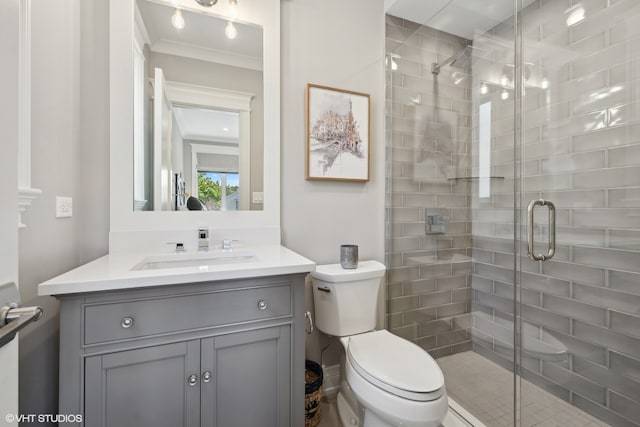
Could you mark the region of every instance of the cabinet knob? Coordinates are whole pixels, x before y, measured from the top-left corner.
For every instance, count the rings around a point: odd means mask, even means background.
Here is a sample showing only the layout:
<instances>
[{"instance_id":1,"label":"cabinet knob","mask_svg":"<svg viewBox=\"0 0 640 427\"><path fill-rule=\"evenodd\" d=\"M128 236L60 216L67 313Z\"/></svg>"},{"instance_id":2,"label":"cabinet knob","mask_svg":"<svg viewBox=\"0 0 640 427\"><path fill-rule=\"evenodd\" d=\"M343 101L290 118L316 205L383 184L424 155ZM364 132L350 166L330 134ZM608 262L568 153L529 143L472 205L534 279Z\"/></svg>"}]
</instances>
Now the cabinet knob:
<instances>
[{"instance_id":1,"label":"cabinet knob","mask_svg":"<svg viewBox=\"0 0 640 427\"><path fill-rule=\"evenodd\" d=\"M203 382L207 383L211 381L212 379L212 373L208 371L207 371L202 374L202 378Z\"/></svg>"},{"instance_id":2,"label":"cabinet knob","mask_svg":"<svg viewBox=\"0 0 640 427\"><path fill-rule=\"evenodd\" d=\"M188 384L191 386L195 386L198 382L198 376L194 374L191 374L188 378Z\"/></svg>"},{"instance_id":3,"label":"cabinet knob","mask_svg":"<svg viewBox=\"0 0 640 427\"><path fill-rule=\"evenodd\" d=\"M124 317L121 322L121 326L124 328L130 328L134 323L134 319L131 317Z\"/></svg>"},{"instance_id":4,"label":"cabinet knob","mask_svg":"<svg viewBox=\"0 0 640 427\"><path fill-rule=\"evenodd\" d=\"M258 303L258 308L262 310L266 309L267 308L267 304L264 300L260 300Z\"/></svg>"}]
</instances>

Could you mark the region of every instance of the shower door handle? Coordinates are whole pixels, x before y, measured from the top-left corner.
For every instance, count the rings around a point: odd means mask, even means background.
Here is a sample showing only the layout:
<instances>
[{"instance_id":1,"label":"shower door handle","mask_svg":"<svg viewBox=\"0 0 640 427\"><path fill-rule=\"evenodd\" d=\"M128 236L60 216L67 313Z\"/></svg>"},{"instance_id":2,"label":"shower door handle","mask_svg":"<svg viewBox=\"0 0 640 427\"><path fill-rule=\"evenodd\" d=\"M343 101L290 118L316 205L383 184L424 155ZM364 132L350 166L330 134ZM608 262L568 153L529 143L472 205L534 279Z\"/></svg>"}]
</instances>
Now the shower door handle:
<instances>
[{"instance_id":1,"label":"shower door handle","mask_svg":"<svg viewBox=\"0 0 640 427\"><path fill-rule=\"evenodd\" d=\"M528 257L533 260L540 261L544 261L550 259L554 256L556 249L556 211L555 206L551 201L540 199L530 201L527 209L528 217ZM547 254L536 254L534 246L534 210L536 206L547 206L549 213L549 241Z\"/></svg>"}]
</instances>

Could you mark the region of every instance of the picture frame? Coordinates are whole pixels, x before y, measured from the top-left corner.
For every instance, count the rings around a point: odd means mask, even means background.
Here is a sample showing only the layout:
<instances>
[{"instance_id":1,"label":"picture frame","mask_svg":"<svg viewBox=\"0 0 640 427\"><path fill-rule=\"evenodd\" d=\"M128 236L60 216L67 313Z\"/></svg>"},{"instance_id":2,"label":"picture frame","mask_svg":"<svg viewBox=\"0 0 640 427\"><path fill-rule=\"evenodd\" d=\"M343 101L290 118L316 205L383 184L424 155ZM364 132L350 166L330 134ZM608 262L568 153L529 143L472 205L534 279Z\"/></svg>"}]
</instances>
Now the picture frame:
<instances>
[{"instance_id":1,"label":"picture frame","mask_svg":"<svg viewBox=\"0 0 640 427\"><path fill-rule=\"evenodd\" d=\"M306 84L306 180L344 181L365 182L369 180L370 166L370 95L363 93L313 84Z\"/></svg>"}]
</instances>

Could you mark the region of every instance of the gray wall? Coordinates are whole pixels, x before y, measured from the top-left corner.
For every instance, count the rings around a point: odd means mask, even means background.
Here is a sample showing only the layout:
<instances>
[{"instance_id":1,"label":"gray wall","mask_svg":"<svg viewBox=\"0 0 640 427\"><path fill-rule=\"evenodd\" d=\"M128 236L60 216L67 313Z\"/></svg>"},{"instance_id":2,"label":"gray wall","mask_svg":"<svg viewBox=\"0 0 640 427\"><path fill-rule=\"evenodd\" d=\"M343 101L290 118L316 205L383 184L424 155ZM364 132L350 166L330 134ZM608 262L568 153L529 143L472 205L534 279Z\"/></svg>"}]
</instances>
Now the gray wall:
<instances>
[{"instance_id":1,"label":"gray wall","mask_svg":"<svg viewBox=\"0 0 640 427\"><path fill-rule=\"evenodd\" d=\"M282 1L281 67L282 96L281 191L282 205L281 220L283 244L319 264L339 263L339 245L347 242L360 245L360 259L384 260L384 133L384 16L382 0L327 1L320 3L314 0ZM370 182L363 183L306 181L305 175L305 92L307 83L317 84L367 93L371 95L371 158ZM307 357L320 361L320 350L326 343L327 338L316 333L307 339ZM309 288L307 294L307 309L313 308ZM330 364L337 362L335 358L322 361Z\"/></svg>"},{"instance_id":2,"label":"gray wall","mask_svg":"<svg viewBox=\"0 0 640 427\"><path fill-rule=\"evenodd\" d=\"M640 418L640 351L640 223L638 219L640 175L638 93L639 72L637 24L640 13L640 4L634 0L611 2L586 2L586 20L567 28L564 12L570 5L568 1L535 2L524 11L525 60L533 64L529 82L535 84L541 70L550 81L549 90L527 86L524 105L522 151L524 159L519 165L522 175L521 222L529 200L546 198L557 204L557 252L553 259L540 263L527 259L524 227L517 260L522 271L517 277L521 299L520 312L524 325L523 377L614 426L638 425ZM480 52L490 50L498 64L482 59L473 63L475 121L479 103L492 101L492 175L506 177L492 183L491 199L480 199L473 193L473 259L474 319L473 340L476 351L508 367L512 365L512 349L508 339L513 330L513 168L513 101L502 101L497 88L481 98L478 89L480 80L499 82L502 65L514 55L502 40L513 38L510 21L495 28L487 39L474 41ZM531 352L527 343L539 338L550 344L555 336L568 350L568 357L561 361ZM536 209L536 252L544 251L548 241L544 209ZM530 403L529 395L522 393L522 407Z\"/></svg>"},{"instance_id":3,"label":"gray wall","mask_svg":"<svg viewBox=\"0 0 640 427\"><path fill-rule=\"evenodd\" d=\"M469 150L471 141L471 70L445 66L436 79L431 72L431 64L449 57L468 44L468 40L402 19L387 15L386 32L387 53L393 56L397 71L387 65L387 122L391 124L387 131L388 143L387 171L391 173L387 190L387 260L390 271L388 289L388 318L390 331L413 341L436 357L471 349L470 327L471 323L471 242L469 181L451 179L470 176ZM438 208L449 218L444 235L425 235L425 208ZM420 96L420 103L411 102Z\"/></svg>"},{"instance_id":4,"label":"gray wall","mask_svg":"<svg viewBox=\"0 0 640 427\"><path fill-rule=\"evenodd\" d=\"M37 284L105 254L108 249L109 208L108 87L108 52L105 48L107 23L93 16L108 16L108 1L73 0L65 2L32 2L32 186L44 191L23 217L28 228L20 230L20 289L25 303L43 305L46 316L20 334L20 413L57 413L58 363L58 303L51 297L37 297ZM73 218L55 219L55 196L73 196ZM96 23L91 26L80 26L81 19Z\"/></svg>"}]
</instances>

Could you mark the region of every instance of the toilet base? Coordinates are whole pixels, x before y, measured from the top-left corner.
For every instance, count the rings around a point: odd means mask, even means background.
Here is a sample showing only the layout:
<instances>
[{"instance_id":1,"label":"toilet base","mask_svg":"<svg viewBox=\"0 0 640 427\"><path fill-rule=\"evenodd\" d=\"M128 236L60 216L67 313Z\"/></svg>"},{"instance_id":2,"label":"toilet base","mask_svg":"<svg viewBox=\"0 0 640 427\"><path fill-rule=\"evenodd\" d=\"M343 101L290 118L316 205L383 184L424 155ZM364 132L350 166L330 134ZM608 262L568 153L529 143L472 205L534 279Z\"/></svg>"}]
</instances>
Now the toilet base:
<instances>
[{"instance_id":1,"label":"toilet base","mask_svg":"<svg viewBox=\"0 0 640 427\"><path fill-rule=\"evenodd\" d=\"M390 427L390 424L378 417L375 413L371 411L367 411L365 407L365 411L363 427Z\"/></svg>"},{"instance_id":2,"label":"toilet base","mask_svg":"<svg viewBox=\"0 0 640 427\"><path fill-rule=\"evenodd\" d=\"M344 394L341 390L337 396L336 400L339 417L343 427L358 427L362 424L360 418L355 410L351 406L348 402L344 395Z\"/></svg>"},{"instance_id":3,"label":"toilet base","mask_svg":"<svg viewBox=\"0 0 640 427\"><path fill-rule=\"evenodd\" d=\"M374 412L368 409L361 403L357 399L347 382L341 381L341 391L337 395L336 402L339 417L342 427L395 427L407 425L408 426L433 427L442 427L441 423L448 410L448 398L444 396L431 403L437 407L441 407L440 411L444 410L446 412L441 417L420 420L416 423L417 420L407 421L397 425L392 424L380 417Z\"/></svg>"}]
</instances>

